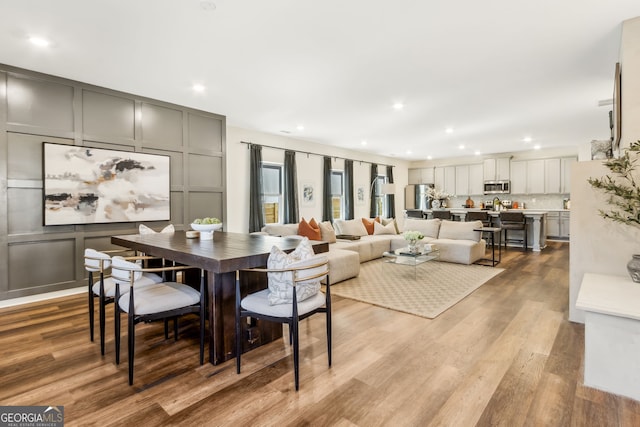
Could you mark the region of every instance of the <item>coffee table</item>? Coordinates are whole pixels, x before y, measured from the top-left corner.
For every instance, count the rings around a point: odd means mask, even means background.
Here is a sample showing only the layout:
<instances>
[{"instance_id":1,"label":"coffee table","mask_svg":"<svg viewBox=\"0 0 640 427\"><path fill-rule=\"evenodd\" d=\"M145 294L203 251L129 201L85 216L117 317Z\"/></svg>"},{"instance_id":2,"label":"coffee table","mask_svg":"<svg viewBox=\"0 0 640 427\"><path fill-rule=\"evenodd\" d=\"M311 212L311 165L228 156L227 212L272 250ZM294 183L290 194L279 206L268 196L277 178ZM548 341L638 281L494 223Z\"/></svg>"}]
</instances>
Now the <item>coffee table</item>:
<instances>
[{"instance_id":1,"label":"coffee table","mask_svg":"<svg viewBox=\"0 0 640 427\"><path fill-rule=\"evenodd\" d=\"M383 265L388 265L392 264L413 267L414 273L414 280L417 276L417 267L420 265L430 261L437 260L441 252L437 249L432 249L426 252L423 248L419 253L413 253L406 247L394 251L384 252L383 257L384 260Z\"/></svg>"}]
</instances>

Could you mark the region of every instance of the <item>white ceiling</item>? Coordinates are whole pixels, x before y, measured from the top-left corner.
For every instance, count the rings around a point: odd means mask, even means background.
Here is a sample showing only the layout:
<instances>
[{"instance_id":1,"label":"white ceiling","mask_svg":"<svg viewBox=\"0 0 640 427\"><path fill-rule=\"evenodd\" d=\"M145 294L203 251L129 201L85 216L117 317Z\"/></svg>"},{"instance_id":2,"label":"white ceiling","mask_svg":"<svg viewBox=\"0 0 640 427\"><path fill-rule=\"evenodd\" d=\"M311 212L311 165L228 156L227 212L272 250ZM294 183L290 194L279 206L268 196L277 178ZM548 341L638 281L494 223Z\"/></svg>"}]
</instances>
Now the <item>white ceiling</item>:
<instances>
[{"instance_id":1,"label":"white ceiling","mask_svg":"<svg viewBox=\"0 0 640 427\"><path fill-rule=\"evenodd\" d=\"M544 148L573 146L609 137L608 111L612 106L598 107L598 101L612 98L615 63L618 59L621 22L640 15L640 0L456 0L442 1L392 0L215 0L204 3L200 0L0 0L0 62L225 115L230 125L412 160L472 155L476 150L484 154L529 150L537 144ZM48 38L53 44L39 49L27 41L32 34ZM194 82L206 86L204 93L193 93ZM392 108L397 101L405 104L401 112ZM522 142L529 135L533 142Z\"/></svg>"}]
</instances>

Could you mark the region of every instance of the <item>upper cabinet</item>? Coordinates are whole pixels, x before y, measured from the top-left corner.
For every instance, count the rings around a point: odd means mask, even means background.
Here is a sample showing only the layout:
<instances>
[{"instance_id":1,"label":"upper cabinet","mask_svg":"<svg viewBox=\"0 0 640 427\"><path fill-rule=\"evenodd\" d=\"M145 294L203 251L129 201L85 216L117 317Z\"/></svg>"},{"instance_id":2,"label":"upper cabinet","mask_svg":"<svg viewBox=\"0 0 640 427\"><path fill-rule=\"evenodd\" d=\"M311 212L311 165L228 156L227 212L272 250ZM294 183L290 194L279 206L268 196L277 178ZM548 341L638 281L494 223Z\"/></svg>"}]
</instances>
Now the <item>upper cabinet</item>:
<instances>
[{"instance_id":1,"label":"upper cabinet","mask_svg":"<svg viewBox=\"0 0 640 427\"><path fill-rule=\"evenodd\" d=\"M511 161L511 194L566 194L570 192L570 173L571 165L578 160L573 157L569 158L558 158Z\"/></svg>"},{"instance_id":2,"label":"upper cabinet","mask_svg":"<svg viewBox=\"0 0 640 427\"><path fill-rule=\"evenodd\" d=\"M484 193L483 165L484 164L473 164L469 166L469 184L468 195L483 195Z\"/></svg>"},{"instance_id":3,"label":"upper cabinet","mask_svg":"<svg viewBox=\"0 0 640 427\"><path fill-rule=\"evenodd\" d=\"M505 157L503 158L499 158L485 159L483 165L483 174L484 180L488 181L499 180L510 180L510 158Z\"/></svg>"},{"instance_id":4,"label":"upper cabinet","mask_svg":"<svg viewBox=\"0 0 640 427\"><path fill-rule=\"evenodd\" d=\"M429 168L415 169L408 169L408 184L434 184L434 167Z\"/></svg>"},{"instance_id":5,"label":"upper cabinet","mask_svg":"<svg viewBox=\"0 0 640 427\"><path fill-rule=\"evenodd\" d=\"M448 166L444 168L444 192L450 195L456 195L456 166Z\"/></svg>"},{"instance_id":6,"label":"upper cabinet","mask_svg":"<svg viewBox=\"0 0 640 427\"><path fill-rule=\"evenodd\" d=\"M469 195L469 165L463 165L461 166L455 166L455 195L458 196Z\"/></svg>"}]
</instances>

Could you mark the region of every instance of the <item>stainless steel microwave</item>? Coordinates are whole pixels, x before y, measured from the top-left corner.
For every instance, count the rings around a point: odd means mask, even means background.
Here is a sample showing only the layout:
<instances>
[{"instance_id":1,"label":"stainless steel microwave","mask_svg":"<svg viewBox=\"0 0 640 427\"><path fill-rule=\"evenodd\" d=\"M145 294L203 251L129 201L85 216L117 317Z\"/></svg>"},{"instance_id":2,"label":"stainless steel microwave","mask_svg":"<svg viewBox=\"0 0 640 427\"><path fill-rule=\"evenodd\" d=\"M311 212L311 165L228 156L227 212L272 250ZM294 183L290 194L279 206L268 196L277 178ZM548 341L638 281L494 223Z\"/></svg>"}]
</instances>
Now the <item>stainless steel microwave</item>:
<instances>
[{"instance_id":1,"label":"stainless steel microwave","mask_svg":"<svg viewBox=\"0 0 640 427\"><path fill-rule=\"evenodd\" d=\"M484 194L506 194L510 193L510 181L506 180L498 180L494 181L484 181Z\"/></svg>"}]
</instances>

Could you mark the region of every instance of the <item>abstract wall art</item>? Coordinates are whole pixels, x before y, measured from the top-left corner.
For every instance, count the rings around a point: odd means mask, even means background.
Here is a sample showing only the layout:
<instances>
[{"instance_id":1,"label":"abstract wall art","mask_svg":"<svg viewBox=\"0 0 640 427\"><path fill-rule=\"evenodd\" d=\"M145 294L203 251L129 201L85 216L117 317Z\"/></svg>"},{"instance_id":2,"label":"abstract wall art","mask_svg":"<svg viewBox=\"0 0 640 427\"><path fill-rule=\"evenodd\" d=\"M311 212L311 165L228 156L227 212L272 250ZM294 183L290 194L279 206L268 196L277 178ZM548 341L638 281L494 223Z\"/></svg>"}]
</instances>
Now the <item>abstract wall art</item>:
<instances>
[{"instance_id":1,"label":"abstract wall art","mask_svg":"<svg viewBox=\"0 0 640 427\"><path fill-rule=\"evenodd\" d=\"M49 143L43 143L44 213L44 226L57 225L130 222L170 220L170 157L161 155Z\"/></svg>"}]
</instances>

